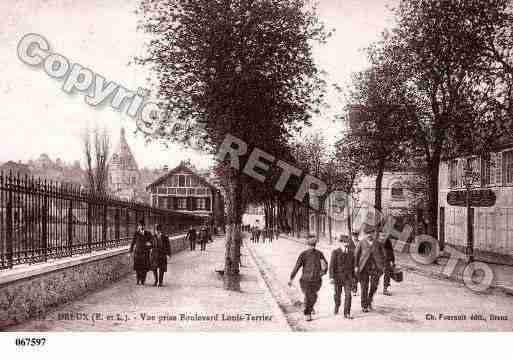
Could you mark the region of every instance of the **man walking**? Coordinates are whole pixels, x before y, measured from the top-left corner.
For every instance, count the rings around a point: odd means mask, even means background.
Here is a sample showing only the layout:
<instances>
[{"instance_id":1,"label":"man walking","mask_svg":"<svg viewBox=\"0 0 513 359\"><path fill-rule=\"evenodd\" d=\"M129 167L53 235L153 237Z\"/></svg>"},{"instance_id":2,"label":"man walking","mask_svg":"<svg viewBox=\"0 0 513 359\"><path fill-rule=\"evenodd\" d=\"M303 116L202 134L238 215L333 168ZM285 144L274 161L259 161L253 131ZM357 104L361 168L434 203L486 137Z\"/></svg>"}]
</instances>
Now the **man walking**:
<instances>
[{"instance_id":1,"label":"man walking","mask_svg":"<svg viewBox=\"0 0 513 359\"><path fill-rule=\"evenodd\" d=\"M189 241L190 245L190 249L191 251L195 251L196 245L196 241L197 235L196 231L193 226L191 226L187 234L186 239Z\"/></svg>"},{"instance_id":2,"label":"man walking","mask_svg":"<svg viewBox=\"0 0 513 359\"><path fill-rule=\"evenodd\" d=\"M305 297L304 301L305 303L304 313L306 321L311 321L313 308L317 300L317 294L322 285L322 276L327 273L328 265L323 253L315 248L317 242L315 238L309 238L307 243L310 248L304 251L300 254L295 266L292 271L288 285L291 286L295 276L301 267L302 269L302 275L300 281L301 289Z\"/></svg>"},{"instance_id":3,"label":"man walking","mask_svg":"<svg viewBox=\"0 0 513 359\"><path fill-rule=\"evenodd\" d=\"M155 281L154 286L162 287L163 284L164 274L167 270L167 257L171 255L170 245L168 237L162 233L162 229L160 224L156 224L155 233L153 240L153 246L151 250L151 263L153 271Z\"/></svg>"},{"instance_id":4,"label":"man walking","mask_svg":"<svg viewBox=\"0 0 513 359\"><path fill-rule=\"evenodd\" d=\"M207 226L203 226L200 231L199 236L200 247L200 251L205 251L207 243L211 240L210 235L206 227Z\"/></svg>"},{"instance_id":5,"label":"man walking","mask_svg":"<svg viewBox=\"0 0 513 359\"><path fill-rule=\"evenodd\" d=\"M364 222L362 226L363 235L356 248L355 257L355 273L359 278L361 289L361 305L363 313L372 310L373 297L378 287L380 277L383 272L385 259L384 250L381 242L376 239L377 233L375 227Z\"/></svg>"},{"instance_id":6,"label":"man walking","mask_svg":"<svg viewBox=\"0 0 513 359\"><path fill-rule=\"evenodd\" d=\"M395 257L393 247L390 238L388 236L383 239L383 245L385 256L384 280L383 283L383 294L387 296L391 296L391 293L389 289L391 284L391 273L395 266Z\"/></svg>"},{"instance_id":7,"label":"man walking","mask_svg":"<svg viewBox=\"0 0 513 359\"><path fill-rule=\"evenodd\" d=\"M134 234L130 247L129 251L133 256L133 268L136 273L137 285L144 285L146 279L147 273L151 267L150 258L150 253L152 246L152 236L150 232L145 229L145 224L143 220L140 220L138 224L136 232Z\"/></svg>"},{"instance_id":8,"label":"man walking","mask_svg":"<svg viewBox=\"0 0 513 359\"><path fill-rule=\"evenodd\" d=\"M342 289L344 292L344 317L347 319L353 319L350 314L352 297L351 294L351 290L354 278L354 251L350 250L349 245L350 239L346 237L340 237L340 247L334 250L331 255L329 269L329 275L334 286L334 299L335 305L334 314L337 315L341 304L341 299Z\"/></svg>"},{"instance_id":9,"label":"man walking","mask_svg":"<svg viewBox=\"0 0 513 359\"><path fill-rule=\"evenodd\" d=\"M358 231L353 230L352 233L352 238L349 242L349 243L348 247L351 252L355 253L359 240L359 235ZM358 285L358 278L355 274L352 285L352 290L355 297L357 295Z\"/></svg>"}]
</instances>

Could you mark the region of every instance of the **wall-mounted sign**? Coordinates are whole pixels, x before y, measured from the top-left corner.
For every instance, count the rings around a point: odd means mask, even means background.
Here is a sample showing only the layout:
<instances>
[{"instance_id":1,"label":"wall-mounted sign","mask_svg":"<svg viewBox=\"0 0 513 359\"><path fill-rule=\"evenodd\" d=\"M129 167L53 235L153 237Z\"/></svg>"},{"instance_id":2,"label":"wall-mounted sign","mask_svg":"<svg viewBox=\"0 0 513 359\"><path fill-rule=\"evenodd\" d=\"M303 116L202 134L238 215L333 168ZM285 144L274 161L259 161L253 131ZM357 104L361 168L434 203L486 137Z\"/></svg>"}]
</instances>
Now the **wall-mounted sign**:
<instances>
[{"instance_id":1,"label":"wall-mounted sign","mask_svg":"<svg viewBox=\"0 0 513 359\"><path fill-rule=\"evenodd\" d=\"M470 201L472 207L490 207L495 205L496 201L496 197L495 193L491 190L487 189L481 189L477 190L470 190ZM447 195L447 201L449 205L456 206L465 206L467 205L466 201L467 191L463 190L464 191L450 191Z\"/></svg>"}]
</instances>

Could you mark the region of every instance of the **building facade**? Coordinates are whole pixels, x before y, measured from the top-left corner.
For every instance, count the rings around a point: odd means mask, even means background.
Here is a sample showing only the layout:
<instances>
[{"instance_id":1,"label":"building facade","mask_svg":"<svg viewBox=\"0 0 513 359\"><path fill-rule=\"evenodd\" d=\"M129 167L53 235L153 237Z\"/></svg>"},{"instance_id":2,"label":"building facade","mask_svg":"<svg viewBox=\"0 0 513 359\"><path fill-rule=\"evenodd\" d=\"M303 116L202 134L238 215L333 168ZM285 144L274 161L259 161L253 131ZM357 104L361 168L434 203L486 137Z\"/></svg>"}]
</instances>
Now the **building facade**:
<instances>
[{"instance_id":1,"label":"building facade","mask_svg":"<svg viewBox=\"0 0 513 359\"><path fill-rule=\"evenodd\" d=\"M120 132L120 137L118 145L113 152L113 153L109 162L109 170L108 185L110 192L121 199L132 200L135 198L137 189L140 185L140 175L137 163L126 140L123 127Z\"/></svg>"},{"instance_id":2,"label":"building facade","mask_svg":"<svg viewBox=\"0 0 513 359\"><path fill-rule=\"evenodd\" d=\"M148 186L147 189L150 193L152 206L168 209L184 213L189 213L205 217L205 222L216 223L216 225L221 225L220 218L224 216L224 202L220 192L216 187L211 185L206 179L199 175L182 163L159 178Z\"/></svg>"},{"instance_id":3,"label":"building facade","mask_svg":"<svg viewBox=\"0 0 513 359\"><path fill-rule=\"evenodd\" d=\"M467 247L467 210L464 205L450 205L447 196L451 193L466 191L464 180L464 170L468 161L476 177L471 189L472 193L478 194L491 191L495 200L493 205L473 206L473 218L474 249L485 254L513 257L513 144L504 144L485 156L473 156L462 158L447 159L441 163L439 173L439 216L440 240L455 247Z\"/></svg>"}]
</instances>

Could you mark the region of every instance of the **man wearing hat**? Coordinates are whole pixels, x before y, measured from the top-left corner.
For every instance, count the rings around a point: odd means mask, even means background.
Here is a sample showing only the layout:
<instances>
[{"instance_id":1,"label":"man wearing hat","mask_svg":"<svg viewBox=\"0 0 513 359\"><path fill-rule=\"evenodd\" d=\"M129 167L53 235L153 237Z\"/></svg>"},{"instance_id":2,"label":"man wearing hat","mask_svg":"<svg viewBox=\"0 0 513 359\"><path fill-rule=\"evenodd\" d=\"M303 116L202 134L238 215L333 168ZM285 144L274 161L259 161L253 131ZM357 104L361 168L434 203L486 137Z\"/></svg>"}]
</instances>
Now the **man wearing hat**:
<instances>
[{"instance_id":1,"label":"man wearing hat","mask_svg":"<svg viewBox=\"0 0 513 359\"><path fill-rule=\"evenodd\" d=\"M305 305L304 313L306 321L311 321L313 308L317 300L317 294L321 287L322 283L322 277L327 271L328 267L327 262L322 252L315 248L317 242L316 238L309 238L307 241L309 248L300 254L293 270L292 271L288 285L291 286L293 280L300 268L302 268L302 275L300 281L301 289L305 297L304 301Z\"/></svg>"},{"instance_id":2,"label":"man wearing hat","mask_svg":"<svg viewBox=\"0 0 513 359\"><path fill-rule=\"evenodd\" d=\"M380 277L383 272L385 263L385 256L383 247L380 241L376 240L377 231L375 226L367 223L363 223L362 228L363 235L356 248L355 255L355 273L359 278L361 289L361 305L363 312L367 312L372 309L373 297L378 287Z\"/></svg>"},{"instance_id":3,"label":"man wearing hat","mask_svg":"<svg viewBox=\"0 0 513 359\"><path fill-rule=\"evenodd\" d=\"M354 254L359 241L359 232L353 229L352 233L352 237L349 243L348 247L350 251ZM355 274L352 285L352 290L355 297L357 295L358 283L358 279L356 275Z\"/></svg>"},{"instance_id":4,"label":"man wearing hat","mask_svg":"<svg viewBox=\"0 0 513 359\"><path fill-rule=\"evenodd\" d=\"M143 220L139 220L136 232L134 234L129 251L132 255L133 252L133 266L136 273L137 284L145 285L145 282L147 273L151 267L150 258L150 251L152 247L152 237L151 233L144 228L145 224Z\"/></svg>"},{"instance_id":5,"label":"man wearing hat","mask_svg":"<svg viewBox=\"0 0 513 359\"><path fill-rule=\"evenodd\" d=\"M344 303L344 317L347 319L353 319L350 314L352 297L351 296L351 290L354 278L354 251L350 249L349 243L352 240L347 237L340 237L339 242L340 246L332 252L330 260L329 271L329 275L334 286L334 300L335 304L334 315L338 314L341 303L341 295L343 289L345 298Z\"/></svg>"},{"instance_id":6,"label":"man wearing hat","mask_svg":"<svg viewBox=\"0 0 513 359\"><path fill-rule=\"evenodd\" d=\"M154 276L155 281L154 286L161 287L163 284L164 274L167 270L167 257L171 255L171 251L170 247L169 238L162 233L162 229L160 224L156 224L155 233L153 240L153 246L151 250L151 264Z\"/></svg>"}]
</instances>

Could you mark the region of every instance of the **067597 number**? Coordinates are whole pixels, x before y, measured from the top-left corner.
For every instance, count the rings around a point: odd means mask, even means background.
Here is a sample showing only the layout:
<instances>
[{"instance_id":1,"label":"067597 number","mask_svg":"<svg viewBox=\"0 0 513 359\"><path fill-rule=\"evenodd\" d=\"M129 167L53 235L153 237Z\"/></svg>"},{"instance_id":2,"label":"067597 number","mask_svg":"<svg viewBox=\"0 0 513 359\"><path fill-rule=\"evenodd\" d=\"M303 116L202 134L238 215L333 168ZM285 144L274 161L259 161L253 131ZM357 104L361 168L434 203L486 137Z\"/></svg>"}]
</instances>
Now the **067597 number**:
<instances>
[{"instance_id":1,"label":"067597 number","mask_svg":"<svg viewBox=\"0 0 513 359\"><path fill-rule=\"evenodd\" d=\"M27 347L41 347L45 345L46 343L46 338L35 338L25 337L23 338L16 338L15 340L15 344L16 346Z\"/></svg>"}]
</instances>

